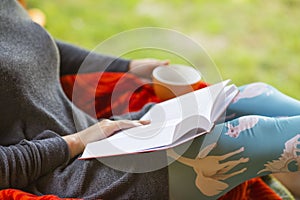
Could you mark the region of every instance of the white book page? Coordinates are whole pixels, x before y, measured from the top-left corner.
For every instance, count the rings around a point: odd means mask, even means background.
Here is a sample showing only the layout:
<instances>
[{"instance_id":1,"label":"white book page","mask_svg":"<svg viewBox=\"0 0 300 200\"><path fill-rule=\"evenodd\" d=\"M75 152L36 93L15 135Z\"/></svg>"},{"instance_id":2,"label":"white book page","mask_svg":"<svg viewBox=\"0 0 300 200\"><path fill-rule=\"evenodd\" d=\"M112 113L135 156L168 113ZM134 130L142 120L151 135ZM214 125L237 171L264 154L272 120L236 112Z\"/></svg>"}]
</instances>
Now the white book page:
<instances>
[{"instance_id":1,"label":"white book page","mask_svg":"<svg viewBox=\"0 0 300 200\"><path fill-rule=\"evenodd\" d=\"M211 117L214 122L218 120L219 118L229 105L232 101L234 98L238 93L239 92L237 87L236 86L232 84L233 85L226 86L222 92L219 95L215 104L212 109L212 115Z\"/></svg>"},{"instance_id":2,"label":"white book page","mask_svg":"<svg viewBox=\"0 0 300 200\"><path fill-rule=\"evenodd\" d=\"M91 143L87 145L81 158L103 157L116 155L120 155L130 153L140 152L146 149L155 147L164 146L171 144L172 142L173 135L176 125L180 121L172 120L167 123L153 124L146 125L125 130L122 131L106 139Z\"/></svg>"},{"instance_id":3,"label":"white book page","mask_svg":"<svg viewBox=\"0 0 300 200\"><path fill-rule=\"evenodd\" d=\"M210 120L211 116L212 107L216 100L219 94L224 88L228 84L229 80L227 80L210 86L178 97L161 103L157 104L146 113L141 119L144 120L150 120L151 122L158 123L164 121L174 120L174 119L178 120L182 120L190 117L196 115L200 115Z\"/></svg>"},{"instance_id":4,"label":"white book page","mask_svg":"<svg viewBox=\"0 0 300 200\"><path fill-rule=\"evenodd\" d=\"M201 128L206 129L214 124L210 122L212 108L220 91L222 91L224 87L229 81L223 81L223 82L204 88L158 104L151 108L141 119L145 120L146 119L151 120L151 124L124 130L106 139L88 144L81 158L100 157L125 154L129 153L140 152L146 149L170 145L173 141L179 138L192 128ZM202 124L197 120L185 120L200 115L205 119ZM177 131L175 136L175 128L182 130ZM185 124L180 124L183 120Z\"/></svg>"},{"instance_id":5,"label":"white book page","mask_svg":"<svg viewBox=\"0 0 300 200\"><path fill-rule=\"evenodd\" d=\"M212 123L202 116L200 115L194 115L196 116L192 116L185 119L176 125L176 127L173 138L173 142L174 142L181 139L187 133L192 130L199 129L207 131L209 131L213 125Z\"/></svg>"}]
</instances>

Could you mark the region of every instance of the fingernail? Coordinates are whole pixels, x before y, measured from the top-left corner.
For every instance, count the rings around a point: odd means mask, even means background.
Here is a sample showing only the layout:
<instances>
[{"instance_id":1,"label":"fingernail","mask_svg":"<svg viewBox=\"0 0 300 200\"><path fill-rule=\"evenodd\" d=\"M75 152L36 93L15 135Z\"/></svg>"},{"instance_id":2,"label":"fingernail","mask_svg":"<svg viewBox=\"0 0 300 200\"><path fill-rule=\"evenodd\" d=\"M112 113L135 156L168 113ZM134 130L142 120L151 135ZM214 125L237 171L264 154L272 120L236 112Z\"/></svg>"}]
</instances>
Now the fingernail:
<instances>
[{"instance_id":1,"label":"fingernail","mask_svg":"<svg viewBox=\"0 0 300 200\"><path fill-rule=\"evenodd\" d=\"M133 122L133 125L136 126L142 126L143 124L139 122Z\"/></svg>"},{"instance_id":2,"label":"fingernail","mask_svg":"<svg viewBox=\"0 0 300 200\"><path fill-rule=\"evenodd\" d=\"M149 120L140 120L139 122L144 125L150 124L152 122Z\"/></svg>"}]
</instances>

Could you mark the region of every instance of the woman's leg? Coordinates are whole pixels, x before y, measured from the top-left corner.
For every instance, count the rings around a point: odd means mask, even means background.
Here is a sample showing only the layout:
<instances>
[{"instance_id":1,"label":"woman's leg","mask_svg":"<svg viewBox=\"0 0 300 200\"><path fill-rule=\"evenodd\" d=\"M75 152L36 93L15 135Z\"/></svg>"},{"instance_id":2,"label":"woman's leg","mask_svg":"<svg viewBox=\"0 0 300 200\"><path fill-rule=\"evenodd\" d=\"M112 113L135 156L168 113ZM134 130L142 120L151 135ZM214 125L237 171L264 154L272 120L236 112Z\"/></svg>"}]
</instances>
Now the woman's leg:
<instances>
[{"instance_id":1,"label":"woman's leg","mask_svg":"<svg viewBox=\"0 0 300 200\"><path fill-rule=\"evenodd\" d=\"M258 115L274 117L283 116L291 116L300 115L300 101L294 99L282 93L273 87L269 85L264 83L258 82L259 83L254 83L239 87L240 92L229 107L226 114L228 120L242 116L247 115Z\"/></svg>"},{"instance_id":2,"label":"woman's leg","mask_svg":"<svg viewBox=\"0 0 300 200\"><path fill-rule=\"evenodd\" d=\"M229 107L227 111L227 120L233 119L242 116L252 114L274 117L283 116L293 116L300 115L300 101L294 99L282 93L273 87L267 84L258 82L250 84L240 87L240 93L237 97ZM295 196L300 197L300 191L297 189L300 188L300 171L295 173L278 173L274 175L277 179L287 187Z\"/></svg>"},{"instance_id":3,"label":"woman's leg","mask_svg":"<svg viewBox=\"0 0 300 200\"><path fill-rule=\"evenodd\" d=\"M286 172L299 171L300 158L299 154L300 150L300 116L276 118L265 117L253 115L249 115L221 124L217 125L213 131L205 135L194 140L182 157L178 157L182 149L187 148L186 144L172 150L168 150L168 156L171 160L176 159L178 160L169 165L170 194L173 199L215 199L221 196L239 184L254 177L261 176L276 172ZM216 143L208 143L203 141L220 136Z\"/></svg>"}]
</instances>

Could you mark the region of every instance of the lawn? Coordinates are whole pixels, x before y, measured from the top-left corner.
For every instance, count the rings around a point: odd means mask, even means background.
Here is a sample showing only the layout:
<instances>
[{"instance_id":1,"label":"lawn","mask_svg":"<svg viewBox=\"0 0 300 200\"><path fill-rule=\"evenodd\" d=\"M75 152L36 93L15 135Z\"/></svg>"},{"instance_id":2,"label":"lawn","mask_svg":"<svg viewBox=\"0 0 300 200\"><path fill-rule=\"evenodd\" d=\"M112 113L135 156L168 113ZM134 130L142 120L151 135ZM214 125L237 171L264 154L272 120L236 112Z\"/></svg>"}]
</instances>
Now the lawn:
<instances>
[{"instance_id":1,"label":"lawn","mask_svg":"<svg viewBox=\"0 0 300 200\"><path fill-rule=\"evenodd\" d=\"M28 7L34 7L42 9L47 17L46 29L55 37L92 50L95 46L118 33L136 28L147 27L160 27L178 31L191 38L206 49L223 79L230 78L238 85L256 81L262 81L273 85L289 95L300 99L300 76L299 72L300 56L300 28L298 24L300 19L300 1L296 0L208 0L192 0L188 1L180 0L167 1L157 0L114 0L28 0ZM147 57L152 56L169 58L173 62L179 61L174 56L166 53L144 51L127 55L124 57ZM197 67L201 70L201 63Z\"/></svg>"}]
</instances>

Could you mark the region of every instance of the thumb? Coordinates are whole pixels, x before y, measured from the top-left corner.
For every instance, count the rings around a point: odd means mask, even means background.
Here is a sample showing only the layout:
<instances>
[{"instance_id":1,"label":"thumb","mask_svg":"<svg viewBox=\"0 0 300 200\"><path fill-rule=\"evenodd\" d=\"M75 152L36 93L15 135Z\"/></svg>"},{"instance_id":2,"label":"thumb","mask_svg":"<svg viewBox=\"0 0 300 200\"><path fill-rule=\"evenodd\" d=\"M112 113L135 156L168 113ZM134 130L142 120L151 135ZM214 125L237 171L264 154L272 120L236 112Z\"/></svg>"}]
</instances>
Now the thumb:
<instances>
[{"instance_id":1,"label":"thumb","mask_svg":"<svg viewBox=\"0 0 300 200\"><path fill-rule=\"evenodd\" d=\"M161 65L169 65L170 63L170 61L168 60L164 60L162 61L158 61L158 63L156 64Z\"/></svg>"},{"instance_id":2,"label":"thumb","mask_svg":"<svg viewBox=\"0 0 300 200\"><path fill-rule=\"evenodd\" d=\"M120 120L115 122L117 122L118 129L121 130L119 129L124 129L140 126L145 125L150 123L150 121L146 120Z\"/></svg>"}]
</instances>

